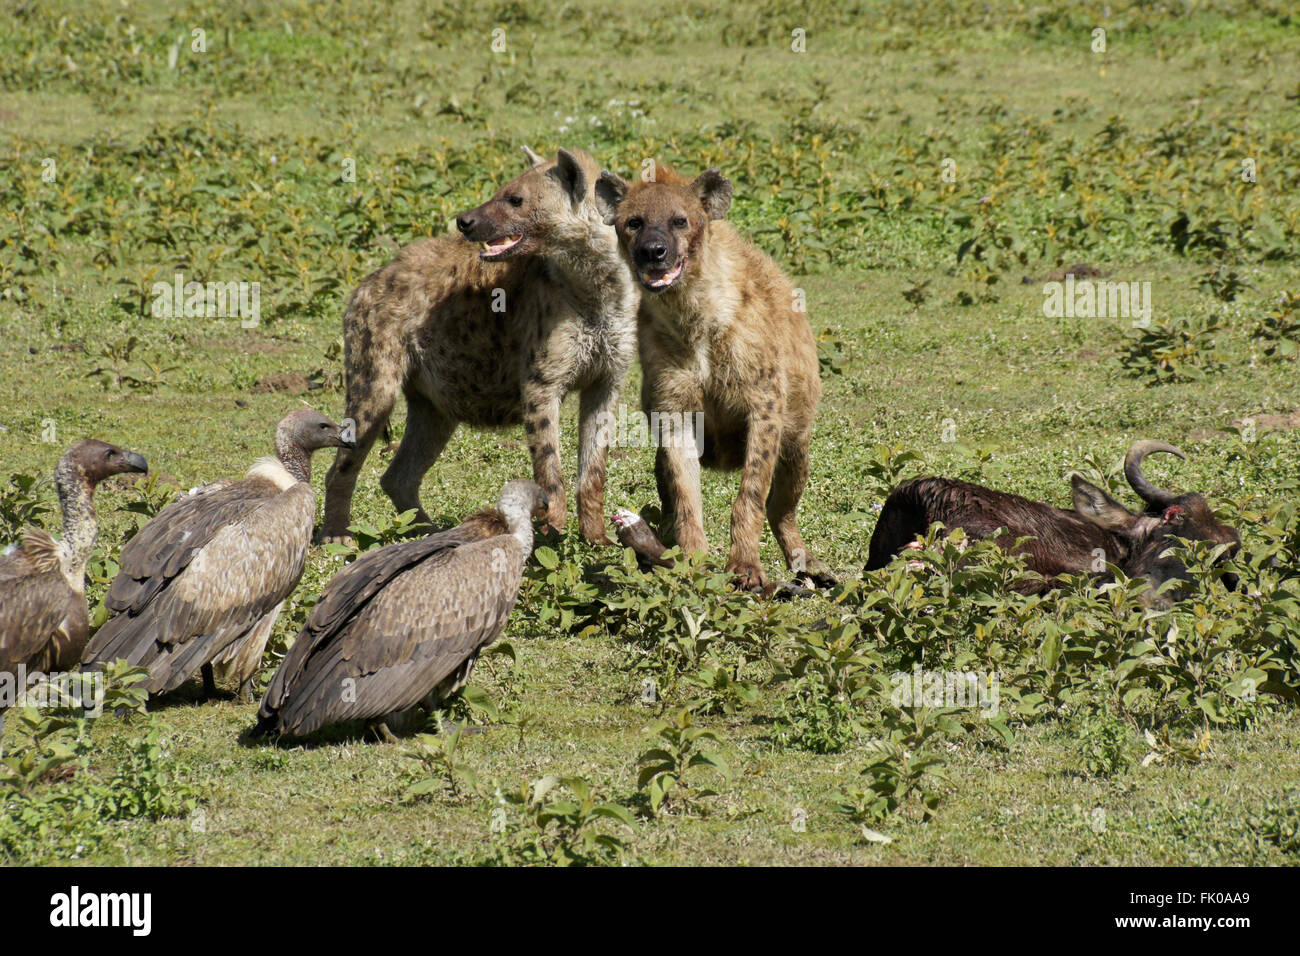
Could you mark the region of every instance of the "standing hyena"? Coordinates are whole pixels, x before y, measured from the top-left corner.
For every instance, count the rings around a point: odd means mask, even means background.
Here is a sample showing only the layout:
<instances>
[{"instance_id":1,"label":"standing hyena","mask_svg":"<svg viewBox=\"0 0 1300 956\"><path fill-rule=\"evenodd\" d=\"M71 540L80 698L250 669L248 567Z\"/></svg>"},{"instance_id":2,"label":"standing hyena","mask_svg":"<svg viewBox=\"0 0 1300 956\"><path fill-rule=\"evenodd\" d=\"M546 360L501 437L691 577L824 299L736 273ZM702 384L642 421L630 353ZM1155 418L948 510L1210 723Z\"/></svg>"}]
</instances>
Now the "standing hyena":
<instances>
[{"instance_id":1,"label":"standing hyena","mask_svg":"<svg viewBox=\"0 0 1300 956\"><path fill-rule=\"evenodd\" d=\"M462 236L428 239L404 248L393 262L366 278L352 295L344 321L347 415L356 421L356 447L339 454L327 476L323 538L345 538L358 472L401 392L408 408L406 432L380 483L399 511L417 509L421 522L429 520L419 501L420 483L461 421L480 428L524 424L536 481L549 496L548 523L562 529L567 508L558 453L560 404L569 391L580 390L578 505L581 533L592 542L607 542L603 514L606 451L601 425L613 411L635 349L638 291L619 254L616 235L596 210L593 189L600 166L584 152L563 150L549 163L525 148L532 166L487 202L456 219Z\"/></svg>"},{"instance_id":2,"label":"standing hyena","mask_svg":"<svg viewBox=\"0 0 1300 956\"><path fill-rule=\"evenodd\" d=\"M714 169L689 182L660 164L655 181L630 184L604 171L595 189L605 221L615 226L624 254L644 289L639 318L640 357L644 375L642 401L645 412L678 413L704 412L704 432L701 456L693 443L660 433L655 474L664 511L672 511L677 543L687 551L705 550L699 466L744 470L731 518L731 549L727 567L750 590L768 587L758 556L764 509L789 567L824 585L832 580L824 564L810 556L797 528L796 510L809 474L808 447L821 387L815 343L802 304L780 268L723 220L731 200L733 186Z\"/></svg>"}]
</instances>

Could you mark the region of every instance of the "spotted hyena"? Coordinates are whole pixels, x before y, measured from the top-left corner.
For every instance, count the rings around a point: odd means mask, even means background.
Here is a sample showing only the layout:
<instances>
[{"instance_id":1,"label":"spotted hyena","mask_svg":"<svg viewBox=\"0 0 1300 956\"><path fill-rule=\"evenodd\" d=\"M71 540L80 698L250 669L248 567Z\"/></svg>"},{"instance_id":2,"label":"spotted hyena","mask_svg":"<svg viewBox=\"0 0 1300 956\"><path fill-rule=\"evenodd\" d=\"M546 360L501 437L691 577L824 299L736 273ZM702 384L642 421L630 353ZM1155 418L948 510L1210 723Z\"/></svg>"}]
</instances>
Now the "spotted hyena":
<instances>
[{"instance_id":1,"label":"spotted hyena","mask_svg":"<svg viewBox=\"0 0 1300 956\"><path fill-rule=\"evenodd\" d=\"M356 421L356 449L342 449L327 476L323 536L328 540L346 537L357 474L400 394L405 396L408 414L405 434L380 483L399 511L417 509L420 522L429 522L418 495L422 479L461 422L477 427L524 426L535 479L549 497L548 523L559 530L565 524L566 502L558 452L560 404L569 391L580 392L579 452L577 493L580 530L589 541L606 542L603 508L606 456L601 424L612 413L634 353L639 293L618 252L616 235L596 210L593 190L600 166L584 152L562 150L549 162L526 149L531 167L486 202L456 219L461 236L427 239L404 248L393 262L363 280L350 299L344 322L347 415Z\"/></svg>"},{"instance_id":2,"label":"spotted hyena","mask_svg":"<svg viewBox=\"0 0 1300 956\"><path fill-rule=\"evenodd\" d=\"M815 342L801 301L780 269L724 220L732 195L732 184L713 169L690 182L660 164L654 181L629 184L608 171L602 173L595 190L604 219L616 228L624 255L644 291L639 316L639 345L643 376L642 401L645 410L671 413L703 411L704 433L701 447L660 436L655 475L665 512L671 512L677 543L687 551L705 550L699 466L742 470L740 490L731 515L731 549L727 567L748 588L759 590L769 586L758 559L764 511L789 566L823 583L831 580L824 564L810 555L797 528L796 510L809 475L809 440L822 388Z\"/></svg>"}]
</instances>

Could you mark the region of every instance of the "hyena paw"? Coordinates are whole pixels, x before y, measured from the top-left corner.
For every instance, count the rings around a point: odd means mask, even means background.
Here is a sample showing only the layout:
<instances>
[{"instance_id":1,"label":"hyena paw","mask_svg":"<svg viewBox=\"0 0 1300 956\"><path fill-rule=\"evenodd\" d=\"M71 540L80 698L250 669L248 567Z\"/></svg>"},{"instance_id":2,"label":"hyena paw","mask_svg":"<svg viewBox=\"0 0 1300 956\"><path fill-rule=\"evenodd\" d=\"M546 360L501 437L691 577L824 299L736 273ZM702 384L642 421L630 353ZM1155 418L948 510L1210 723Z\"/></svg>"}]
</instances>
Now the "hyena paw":
<instances>
[{"instance_id":1,"label":"hyena paw","mask_svg":"<svg viewBox=\"0 0 1300 956\"><path fill-rule=\"evenodd\" d=\"M557 503L555 497L550 497L550 506L547 510L544 523L541 529L544 534L555 533L563 533L566 523L566 513L564 503L562 499Z\"/></svg>"},{"instance_id":2,"label":"hyena paw","mask_svg":"<svg viewBox=\"0 0 1300 956\"><path fill-rule=\"evenodd\" d=\"M820 589L830 589L838 586L838 581L828 568L822 567L804 569L795 575L795 581L803 586Z\"/></svg>"},{"instance_id":3,"label":"hyena paw","mask_svg":"<svg viewBox=\"0 0 1300 956\"><path fill-rule=\"evenodd\" d=\"M760 565L755 562L733 560L728 562L726 569L727 572L735 575L737 588L757 593L766 593L769 587L769 583Z\"/></svg>"},{"instance_id":4,"label":"hyena paw","mask_svg":"<svg viewBox=\"0 0 1300 956\"><path fill-rule=\"evenodd\" d=\"M340 544L349 547L356 547L355 539L350 535L345 533L341 534L327 534L322 531L317 533L315 540L317 544Z\"/></svg>"}]
</instances>

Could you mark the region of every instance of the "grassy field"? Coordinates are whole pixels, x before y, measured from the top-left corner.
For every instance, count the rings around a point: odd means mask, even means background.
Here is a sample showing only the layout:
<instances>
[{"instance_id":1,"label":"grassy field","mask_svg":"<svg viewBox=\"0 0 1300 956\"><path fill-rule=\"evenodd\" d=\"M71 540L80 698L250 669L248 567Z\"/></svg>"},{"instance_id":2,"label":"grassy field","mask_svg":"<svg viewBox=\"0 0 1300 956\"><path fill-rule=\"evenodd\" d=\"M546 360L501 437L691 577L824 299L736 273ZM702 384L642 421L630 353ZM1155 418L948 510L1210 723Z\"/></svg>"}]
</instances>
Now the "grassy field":
<instances>
[{"instance_id":1,"label":"grassy field","mask_svg":"<svg viewBox=\"0 0 1300 956\"><path fill-rule=\"evenodd\" d=\"M296 3L4 3L0 84L0 540L28 519L58 525L51 487L26 492L8 476L47 476L66 445L92 435L143 452L155 477L100 490L100 546L88 593L98 605L123 542L170 490L241 472L268 449L274 422L302 402L342 417L340 317L350 288L403 244L437 234L523 166L519 147L581 146L627 177L651 156L693 172L715 164L736 184L731 218L797 279L822 344L824 392L801 517L805 537L846 583L840 594L759 607L698 570L641 580L570 537L548 541L504 637L516 655L488 657L475 675L477 705L454 709L476 732L388 746L336 733L306 746L251 743L252 706L198 702L197 683L132 720L108 717L60 732L75 755L70 776L1 786L0 859L34 863L375 864L577 861L661 864L1295 864L1300 847L1300 579L1296 575L1300 309L1300 18L1258 1L1088 4L696 3L650 17L639 3ZM1176 611L1144 614L1129 588L1072 587L1044 601L1000 594L989 578L1016 570L980 550L976 574L951 566L954 545L934 541L930 577L896 569L858 581L878 508L894 479L924 471L965 477L1066 506L1071 468L1122 489L1118 460L1139 437L1178 443L1189 459L1153 458L1147 471L1162 484L1201 492L1246 538L1236 594L1215 583ZM426 507L448 525L493 500L504 482L529 472L521 432L460 431L423 485ZM1117 281L1150 283L1151 319L1046 317L1044 282L1056 269L1085 261ZM1002 720L890 703L889 674L917 666L1000 675ZM188 280L260 282L261 322L153 316L151 285L180 273ZM682 710L717 737L680 745L716 755L728 773L696 765L657 813L638 783L638 758ZM342 557L318 549L276 628L264 681ZM655 505L650 449L615 449L610 468L610 507ZM705 475L706 527L720 568L737 475ZM389 534L393 513L377 482L388 453L372 454L360 481L354 517ZM574 402L567 405L562 455L571 478L576 463ZM555 803L588 787L613 817ZM410 787L449 766L454 786ZM553 773L567 782L544 796L528 784ZM718 639L691 642L682 611ZM763 561L777 572L780 553L765 532ZM5 749L22 753L23 736L11 720ZM635 410L639 369L624 391Z\"/></svg>"}]
</instances>

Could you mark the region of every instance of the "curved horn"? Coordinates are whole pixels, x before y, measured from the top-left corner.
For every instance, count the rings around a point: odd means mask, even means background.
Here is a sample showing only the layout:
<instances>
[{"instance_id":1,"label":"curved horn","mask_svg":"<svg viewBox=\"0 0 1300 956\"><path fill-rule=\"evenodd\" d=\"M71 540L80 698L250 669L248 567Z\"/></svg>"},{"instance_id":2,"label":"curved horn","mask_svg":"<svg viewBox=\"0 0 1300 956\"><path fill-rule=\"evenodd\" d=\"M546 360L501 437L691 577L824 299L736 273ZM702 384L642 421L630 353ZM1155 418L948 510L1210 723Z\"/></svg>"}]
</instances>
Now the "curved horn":
<instances>
[{"instance_id":1,"label":"curved horn","mask_svg":"<svg viewBox=\"0 0 1300 956\"><path fill-rule=\"evenodd\" d=\"M1174 493L1154 486L1141 474L1141 463L1147 455L1153 453L1168 453L1185 460L1186 456L1180 449L1163 441L1155 440L1142 440L1134 443L1127 452L1124 463L1124 473L1133 490L1148 504L1158 507L1165 507L1177 497Z\"/></svg>"}]
</instances>

